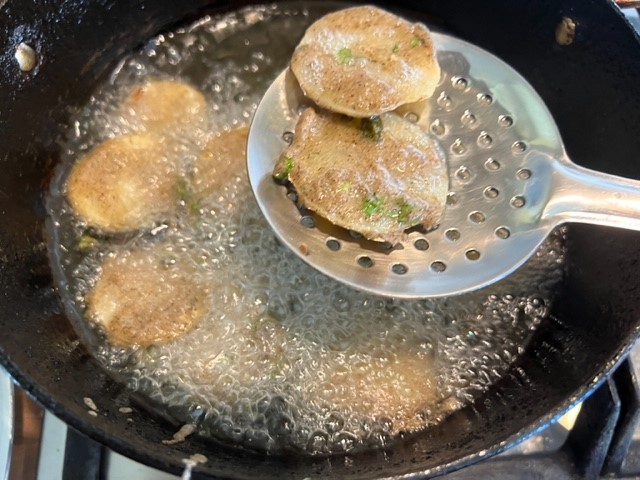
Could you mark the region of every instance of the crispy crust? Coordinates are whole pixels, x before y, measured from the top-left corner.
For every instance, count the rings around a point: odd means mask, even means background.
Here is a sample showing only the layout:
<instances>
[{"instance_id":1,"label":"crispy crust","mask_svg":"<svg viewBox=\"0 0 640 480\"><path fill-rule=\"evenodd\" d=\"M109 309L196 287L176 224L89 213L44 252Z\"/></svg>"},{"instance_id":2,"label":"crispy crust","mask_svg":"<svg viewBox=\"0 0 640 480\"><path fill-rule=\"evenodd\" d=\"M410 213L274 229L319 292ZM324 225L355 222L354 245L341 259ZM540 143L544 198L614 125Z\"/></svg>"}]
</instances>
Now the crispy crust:
<instances>
[{"instance_id":1,"label":"crispy crust","mask_svg":"<svg viewBox=\"0 0 640 480\"><path fill-rule=\"evenodd\" d=\"M288 158L293 165L288 177L295 187L302 204L335 224L361 233L369 239L395 242L404 238L404 230L416 225L422 225L429 229L437 225L444 211L448 182L445 160L438 152L432 140L417 126L392 113L381 115L382 130L378 141L366 137L361 129L360 121L325 112L317 113L309 107L302 114L296 127L293 144L283 153L281 164Z\"/></svg>"},{"instance_id":2,"label":"crispy crust","mask_svg":"<svg viewBox=\"0 0 640 480\"><path fill-rule=\"evenodd\" d=\"M200 198L206 197L224 186L234 176L245 173L246 149L248 130L248 126L241 126L229 131L216 134L211 137L198 157L194 165L192 183L195 194Z\"/></svg>"},{"instance_id":3,"label":"crispy crust","mask_svg":"<svg viewBox=\"0 0 640 480\"><path fill-rule=\"evenodd\" d=\"M167 80L157 80L135 86L128 94L120 106L120 114L130 125L134 131L171 134L179 140L187 140L202 133L207 125L207 101L203 94L192 86L182 82Z\"/></svg>"},{"instance_id":4,"label":"crispy crust","mask_svg":"<svg viewBox=\"0 0 640 480\"><path fill-rule=\"evenodd\" d=\"M345 9L326 15L309 27L292 57L291 68L306 95L323 108L355 117L365 117L393 110L401 105L418 101L432 95L440 79L440 70L429 31L421 24L409 22L371 5Z\"/></svg>"},{"instance_id":5,"label":"crispy crust","mask_svg":"<svg viewBox=\"0 0 640 480\"><path fill-rule=\"evenodd\" d=\"M105 259L94 287L86 297L88 316L102 327L106 333L110 343L120 346L147 346L164 343L187 333L195 327L206 311L207 289L193 280L191 263L185 258L170 256L168 252L157 247L152 249L121 252Z\"/></svg>"},{"instance_id":6,"label":"crispy crust","mask_svg":"<svg viewBox=\"0 0 640 480\"><path fill-rule=\"evenodd\" d=\"M91 226L106 232L121 232L151 227L154 222L170 214L177 207L177 189L176 184L179 172L176 162L170 158L161 138L146 134L130 134L110 139L96 146L87 154L75 163L67 180L66 189L67 198L77 216Z\"/></svg>"}]
</instances>

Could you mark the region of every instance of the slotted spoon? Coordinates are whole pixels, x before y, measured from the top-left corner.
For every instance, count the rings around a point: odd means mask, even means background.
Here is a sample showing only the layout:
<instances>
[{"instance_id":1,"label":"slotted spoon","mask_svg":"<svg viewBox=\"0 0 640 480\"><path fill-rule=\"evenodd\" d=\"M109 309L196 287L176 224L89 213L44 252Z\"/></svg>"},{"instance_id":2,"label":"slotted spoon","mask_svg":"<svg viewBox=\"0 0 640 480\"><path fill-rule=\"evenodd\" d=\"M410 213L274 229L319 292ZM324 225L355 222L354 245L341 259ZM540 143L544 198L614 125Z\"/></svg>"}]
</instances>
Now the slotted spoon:
<instances>
[{"instance_id":1,"label":"slotted spoon","mask_svg":"<svg viewBox=\"0 0 640 480\"><path fill-rule=\"evenodd\" d=\"M408 112L406 117L431 132L446 153L450 179L446 211L438 228L430 233L412 231L401 245L392 246L366 240L353 233L331 224L310 212L300 211L289 197L286 188L273 182L272 173L276 161L291 139L301 109L313 103L304 96L290 71L283 72L269 88L257 109L250 129L247 154L249 181L262 212L278 237L303 260L323 273L355 288L381 295L405 298L445 296L471 291L498 281L522 265L537 249L554 227L567 222L579 222L640 230L640 182L591 171L573 164L567 156L554 121L542 100L524 78L495 56L471 44L444 34L433 33L442 75L441 81L425 112Z\"/></svg>"}]
</instances>

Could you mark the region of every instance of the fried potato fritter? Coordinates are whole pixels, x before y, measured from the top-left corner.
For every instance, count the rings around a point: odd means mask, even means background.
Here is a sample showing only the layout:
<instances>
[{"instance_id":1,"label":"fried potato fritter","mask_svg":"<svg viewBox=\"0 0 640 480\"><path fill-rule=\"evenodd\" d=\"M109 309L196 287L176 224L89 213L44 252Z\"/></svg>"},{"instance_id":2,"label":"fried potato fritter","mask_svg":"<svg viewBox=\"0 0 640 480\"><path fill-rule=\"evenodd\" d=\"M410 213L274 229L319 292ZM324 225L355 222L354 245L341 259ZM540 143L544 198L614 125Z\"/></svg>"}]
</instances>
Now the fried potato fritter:
<instances>
[{"instance_id":1,"label":"fried potato fritter","mask_svg":"<svg viewBox=\"0 0 640 480\"><path fill-rule=\"evenodd\" d=\"M245 174L246 149L248 133L248 126L240 126L229 131L218 133L211 137L195 162L193 172L193 179L192 184L194 192L199 198L206 197L220 188L233 177Z\"/></svg>"},{"instance_id":2,"label":"fried potato fritter","mask_svg":"<svg viewBox=\"0 0 640 480\"><path fill-rule=\"evenodd\" d=\"M113 138L96 146L74 164L66 183L66 195L76 215L89 225L105 232L114 233L151 227L155 221L161 220L175 209L177 204L177 192L176 183L180 173L176 160L172 158L161 138L148 134L131 134Z\"/></svg>"},{"instance_id":3,"label":"fried potato fritter","mask_svg":"<svg viewBox=\"0 0 640 480\"><path fill-rule=\"evenodd\" d=\"M167 250L156 246L155 248L123 251L106 258L102 266L94 287L86 296L87 311L89 318L98 323L105 331L110 343L120 346L147 346L164 343L187 333L195 327L206 312L207 288L194 280L192 263L183 255L174 254Z\"/></svg>"},{"instance_id":4,"label":"fried potato fritter","mask_svg":"<svg viewBox=\"0 0 640 480\"><path fill-rule=\"evenodd\" d=\"M313 386L317 397L324 400L331 409L339 411L348 411L359 416L372 418L391 417L394 423L394 428L400 431L411 431L424 426L425 422L423 415L425 409L432 408L438 401L438 393L436 371L430 360L421 357L416 353L407 349L373 359L369 362L359 362L348 368L335 368L325 377L323 382L318 382Z\"/></svg>"},{"instance_id":5,"label":"fried potato fritter","mask_svg":"<svg viewBox=\"0 0 640 480\"><path fill-rule=\"evenodd\" d=\"M360 233L369 239L396 242L403 239L405 229L422 224L427 230L437 225L444 211L448 186L448 175L444 156L440 155L432 139L418 126L390 112L374 119L354 119L326 112L316 112L308 107L302 114L296 126L293 143L283 153L274 173L275 178L288 177L296 189L300 203L337 225Z\"/></svg>"},{"instance_id":6,"label":"fried potato fritter","mask_svg":"<svg viewBox=\"0 0 640 480\"><path fill-rule=\"evenodd\" d=\"M431 96L440 79L440 71L430 33L424 25L410 22L373 6L361 6L341 10L328 14L310 26L294 52L291 62L291 68L305 94L321 107L355 117L366 117L393 110L403 104L415 102Z\"/></svg>"},{"instance_id":7,"label":"fried potato fritter","mask_svg":"<svg viewBox=\"0 0 640 480\"><path fill-rule=\"evenodd\" d=\"M207 125L207 101L203 94L193 87L183 82L167 80L157 80L148 82L134 87L122 103L120 107L120 115L137 131L169 134L178 141L188 140L203 133Z\"/></svg>"}]
</instances>

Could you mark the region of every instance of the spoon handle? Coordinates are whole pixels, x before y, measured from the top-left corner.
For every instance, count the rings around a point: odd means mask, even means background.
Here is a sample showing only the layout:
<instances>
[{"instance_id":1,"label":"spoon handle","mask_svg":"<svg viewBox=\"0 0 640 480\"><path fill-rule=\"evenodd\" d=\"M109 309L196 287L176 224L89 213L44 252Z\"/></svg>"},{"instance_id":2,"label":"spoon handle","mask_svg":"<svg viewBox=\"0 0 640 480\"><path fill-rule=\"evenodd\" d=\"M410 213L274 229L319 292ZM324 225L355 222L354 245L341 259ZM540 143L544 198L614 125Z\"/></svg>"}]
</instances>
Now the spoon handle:
<instances>
[{"instance_id":1,"label":"spoon handle","mask_svg":"<svg viewBox=\"0 0 640 480\"><path fill-rule=\"evenodd\" d=\"M557 223L574 222L595 224L640 231L640 181L607 174L587 169L570 162L563 161L556 163L552 180L554 184L551 196L543 213L543 218L554 219Z\"/></svg>"}]
</instances>

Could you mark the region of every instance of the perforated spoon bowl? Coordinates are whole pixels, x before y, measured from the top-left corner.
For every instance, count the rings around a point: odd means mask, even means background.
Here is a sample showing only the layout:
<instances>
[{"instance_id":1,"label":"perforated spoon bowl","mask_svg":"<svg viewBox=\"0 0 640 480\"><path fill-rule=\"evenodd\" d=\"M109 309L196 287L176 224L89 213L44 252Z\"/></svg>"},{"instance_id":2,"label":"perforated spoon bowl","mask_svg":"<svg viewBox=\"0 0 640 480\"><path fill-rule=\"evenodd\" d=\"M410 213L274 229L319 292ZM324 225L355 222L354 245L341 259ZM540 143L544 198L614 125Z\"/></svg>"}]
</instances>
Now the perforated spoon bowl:
<instances>
[{"instance_id":1,"label":"perforated spoon bowl","mask_svg":"<svg viewBox=\"0 0 640 480\"><path fill-rule=\"evenodd\" d=\"M524 78L495 56L471 44L447 35L433 33L442 72L441 82L424 113L410 111L405 115L435 136L447 157L450 180L446 211L438 228L430 233L412 231L401 245L392 246L366 240L354 233L335 226L310 212L300 211L289 197L286 188L274 182L272 174L276 160L291 140L300 111L313 103L306 98L289 71L283 72L269 88L257 109L249 133L247 156L249 180L262 212L278 237L303 260L320 271L355 288L381 295L405 298L446 296L470 291L493 283L510 274L527 260L556 226L568 222L579 222L640 230L640 182L588 170L572 163L564 150L560 135L553 119L542 100Z\"/></svg>"}]
</instances>

